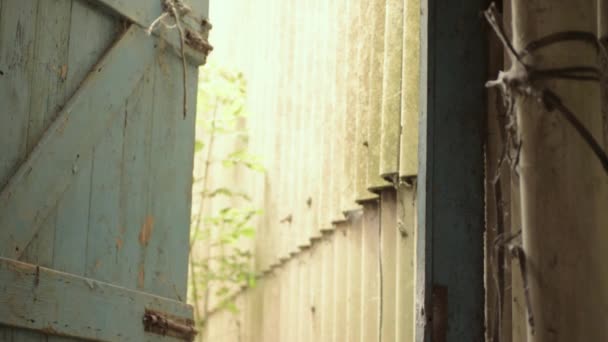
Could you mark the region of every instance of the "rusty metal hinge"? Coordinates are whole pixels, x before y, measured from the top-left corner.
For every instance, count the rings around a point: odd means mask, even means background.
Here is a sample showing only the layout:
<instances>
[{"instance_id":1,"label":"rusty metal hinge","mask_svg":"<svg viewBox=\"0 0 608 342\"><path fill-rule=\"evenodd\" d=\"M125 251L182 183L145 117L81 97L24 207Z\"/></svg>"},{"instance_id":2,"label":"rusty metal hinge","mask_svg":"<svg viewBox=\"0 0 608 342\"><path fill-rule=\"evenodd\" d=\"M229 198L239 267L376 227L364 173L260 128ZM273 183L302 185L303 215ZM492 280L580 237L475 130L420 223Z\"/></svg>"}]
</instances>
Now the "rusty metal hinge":
<instances>
[{"instance_id":1,"label":"rusty metal hinge","mask_svg":"<svg viewBox=\"0 0 608 342\"><path fill-rule=\"evenodd\" d=\"M145 313L143 317L143 322L145 331L161 335L171 336L186 341L193 341L198 332L194 327L194 322L189 319L183 319L177 318L152 310L146 309Z\"/></svg>"}]
</instances>

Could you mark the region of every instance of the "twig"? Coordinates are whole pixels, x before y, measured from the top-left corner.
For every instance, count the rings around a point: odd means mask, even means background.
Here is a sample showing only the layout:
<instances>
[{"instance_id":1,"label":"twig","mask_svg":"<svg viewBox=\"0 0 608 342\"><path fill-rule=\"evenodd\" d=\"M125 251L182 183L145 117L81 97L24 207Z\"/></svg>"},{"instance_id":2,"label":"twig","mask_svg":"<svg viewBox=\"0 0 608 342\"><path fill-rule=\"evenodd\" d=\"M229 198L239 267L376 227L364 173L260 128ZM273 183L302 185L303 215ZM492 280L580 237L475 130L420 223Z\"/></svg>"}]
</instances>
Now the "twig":
<instances>
[{"instance_id":1,"label":"twig","mask_svg":"<svg viewBox=\"0 0 608 342\"><path fill-rule=\"evenodd\" d=\"M192 279L191 283L193 288L193 293L194 307L197 319L202 322L206 321L208 313L208 294L209 290L208 285L205 286L204 301L204 319L201 315L199 304L198 290L196 282L196 266L194 263L193 251L199 236L202 222L202 218L204 214L207 184L209 177L210 161L213 150L215 135L215 124L218 107L217 102L212 113L211 131L209 138L209 144L203 172L203 191L201 191L198 215L194 228L194 232L190 243L189 256ZM203 327L201 327L201 334L198 336L203 336Z\"/></svg>"}]
</instances>

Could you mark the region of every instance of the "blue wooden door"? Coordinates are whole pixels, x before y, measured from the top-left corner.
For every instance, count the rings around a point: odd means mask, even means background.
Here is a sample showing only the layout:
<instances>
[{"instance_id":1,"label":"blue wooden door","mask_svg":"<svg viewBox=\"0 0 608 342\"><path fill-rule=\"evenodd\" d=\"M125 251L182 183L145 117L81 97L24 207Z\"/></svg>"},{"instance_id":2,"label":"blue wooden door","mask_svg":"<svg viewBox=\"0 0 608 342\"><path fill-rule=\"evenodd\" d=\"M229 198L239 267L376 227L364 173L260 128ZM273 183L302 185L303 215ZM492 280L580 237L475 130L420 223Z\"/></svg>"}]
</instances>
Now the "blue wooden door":
<instances>
[{"instance_id":1,"label":"blue wooden door","mask_svg":"<svg viewBox=\"0 0 608 342\"><path fill-rule=\"evenodd\" d=\"M185 40L183 61L179 35L169 15L150 37L145 30L164 10L160 0L0 0L0 341L56 341L79 340L110 341L177 341L191 338L192 309L186 303L187 265L192 174L197 66L203 63L207 52L204 42L208 28L205 20L208 8L206 0L190 1L190 11L181 19ZM183 103L185 88L187 103Z\"/></svg>"}]
</instances>

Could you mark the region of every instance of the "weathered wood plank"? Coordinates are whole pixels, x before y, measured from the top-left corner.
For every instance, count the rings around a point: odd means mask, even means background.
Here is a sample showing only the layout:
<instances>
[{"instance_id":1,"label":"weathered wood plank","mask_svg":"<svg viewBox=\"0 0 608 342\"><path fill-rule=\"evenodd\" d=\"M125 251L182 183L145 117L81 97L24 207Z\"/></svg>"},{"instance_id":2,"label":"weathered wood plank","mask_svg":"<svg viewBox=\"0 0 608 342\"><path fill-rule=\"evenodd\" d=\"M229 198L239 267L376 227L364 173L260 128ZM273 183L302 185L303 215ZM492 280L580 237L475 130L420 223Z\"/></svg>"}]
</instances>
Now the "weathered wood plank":
<instances>
[{"instance_id":1,"label":"weathered wood plank","mask_svg":"<svg viewBox=\"0 0 608 342\"><path fill-rule=\"evenodd\" d=\"M127 100L114 119L97 145L93 148L91 182L91 194L88 226L85 276L121 286L135 285L135 281L131 282L132 277L124 277L125 273L136 275L137 254L138 248L137 237L138 227L131 227L127 246L124 246L126 229L123 223L122 210L126 204L122 199L121 195L123 183L123 169L125 165L125 147L124 142L127 135L127 116L129 112L133 117L134 111L127 104ZM146 84L146 77L142 78L129 97L134 102L142 97L143 88ZM133 202L144 203L148 193L138 198L133 198ZM151 108L151 103L146 103L142 109L146 111L139 115L146 115ZM143 172L133 176L137 179L147 179L147 174ZM146 126L145 121L137 124L145 135ZM145 72L149 86L150 68ZM140 145L145 149L144 140ZM145 222L145 215L140 220ZM149 95L143 99L150 99Z\"/></svg>"},{"instance_id":2,"label":"weathered wood plank","mask_svg":"<svg viewBox=\"0 0 608 342\"><path fill-rule=\"evenodd\" d=\"M0 226L5 227L0 235L0 254L9 257L19 257L43 220L64 192L78 170L80 160L86 159L91 147L106 127L140 78L153 56L154 46L141 29L134 27L127 31L87 78L79 90L71 99L30 155L0 194ZM92 109L96 109L101 114L92 116L86 115Z\"/></svg>"},{"instance_id":3,"label":"weathered wood plank","mask_svg":"<svg viewBox=\"0 0 608 342\"><path fill-rule=\"evenodd\" d=\"M152 122L149 116L153 107L154 85L154 78L151 67L145 74L136 89L130 96L126 104L124 121L123 142L120 179L119 222L117 226L106 239L115 244L115 254L121 265L116 268L114 275L116 283L127 288L136 289L138 284L138 268L140 261L140 254L143 247L140 242L139 234L149 215L148 211L150 180L149 163L152 152L150 146Z\"/></svg>"},{"instance_id":4,"label":"weathered wood plank","mask_svg":"<svg viewBox=\"0 0 608 342\"><path fill-rule=\"evenodd\" d=\"M158 310L169 314L188 319L192 317L191 307L182 303L105 283L44 268L0 257L0 297L5 305L0 306L0 324L41 331L48 334L69 336L100 341L160 341L161 338L144 332L142 318L146 308ZM162 338L162 341L174 340L167 338Z\"/></svg>"},{"instance_id":5,"label":"weathered wood plank","mask_svg":"<svg viewBox=\"0 0 608 342\"><path fill-rule=\"evenodd\" d=\"M30 107L32 74L35 68L34 52L36 31L36 23L30 19L36 17L37 9L37 2L32 0L25 1L19 0L3 0L0 21L0 99L3 109L0 116L3 123L0 127L0 146L3 146L3 151L0 155L0 186L5 185L9 178L17 168L19 163L25 158L27 149L28 116Z\"/></svg>"},{"instance_id":6,"label":"weathered wood plank","mask_svg":"<svg viewBox=\"0 0 608 342\"><path fill-rule=\"evenodd\" d=\"M175 127L176 140L173 146L173 150L169 155L176 169L172 175L174 179L170 191L165 192L163 196L165 206L169 209L166 218L166 228L165 251L168 255L169 260L165 272L167 279L167 285L171 290L173 294L168 297L185 301L187 292L188 262L189 250L183 246L189 246L192 199L192 188L193 182L192 171L194 167L194 147L197 106L197 89L199 72L197 67L189 64L187 72L190 76L187 81L188 97L188 112L186 118L181 117L182 107L182 101L173 101L174 105L171 111L163 114L172 120L171 124ZM172 74L175 83L182 83L181 77L175 77L181 73L181 63L178 58L172 57L175 67ZM177 95L179 99L182 95Z\"/></svg>"},{"instance_id":7,"label":"weathered wood plank","mask_svg":"<svg viewBox=\"0 0 608 342\"><path fill-rule=\"evenodd\" d=\"M12 52L13 57L21 57L12 61L8 68L2 66L4 58L0 55L0 70L4 70L0 87L0 100L6 104L5 113L0 116L5 124L1 125L10 131L4 133L1 127L0 132L4 139L0 138L5 148L0 159L0 185L4 185L7 177L15 170L19 162L25 158L42 132L45 120L48 115L47 104L57 101L54 97L57 84L53 85L45 82L49 74L46 69L49 65L42 63L40 59L48 59L49 64L55 61L55 51L46 49L49 41L41 37L45 30L54 31L60 41L66 37L59 32L54 30L52 24L44 18L53 19L55 12L49 10L48 17L40 15L43 4L39 1L8 2L4 7L4 16L0 17L0 51ZM35 236L22 255L22 260L49 266L52 262L52 244L54 229L54 217L44 220L44 228ZM47 340L43 334L15 329L9 332L11 341L38 342ZM17 91L13 97L4 98L4 89L9 90L12 86ZM16 157L8 166L1 165L3 157L12 157ZM14 36L5 36L1 33L14 34ZM62 52L60 45L56 51ZM55 81L60 78L55 74Z\"/></svg>"},{"instance_id":8,"label":"weathered wood plank","mask_svg":"<svg viewBox=\"0 0 608 342\"><path fill-rule=\"evenodd\" d=\"M193 155L194 127L194 111L183 120L181 113L181 105L166 99L181 97L181 79L174 77L181 73L181 62L174 55L158 54L154 69L154 107L151 114L153 122L152 129L151 148L154 152L150 161L150 200L147 217L139 232L139 242L142 248L142 264L138 271L143 282L143 288L153 293L175 299L185 300L186 292L188 249L183 247L189 245L189 233ZM193 110L195 97L191 94L189 107ZM156 197L152 194L164 194Z\"/></svg>"},{"instance_id":9,"label":"weathered wood plank","mask_svg":"<svg viewBox=\"0 0 608 342\"><path fill-rule=\"evenodd\" d=\"M70 27L70 34L68 63L65 77L66 91L69 97L73 95L103 56L105 52L109 50L114 42L120 37L119 21L115 18L101 11L96 7L85 1L77 0L73 1L71 8Z\"/></svg>"},{"instance_id":10,"label":"weathered wood plank","mask_svg":"<svg viewBox=\"0 0 608 342\"><path fill-rule=\"evenodd\" d=\"M58 113L65 101L67 96L65 83L68 67L68 49L70 30L71 1L61 0L50 0L48 1L37 1L36 30L37 28L34 56L35 65L31 85L31 98L28 131L28 152L32 150L54 117Z\"/></svg>"},{"instance_id":11,"label":"weathered wood plank","mask_svg":"<svg viewBox=\"0 0 608 342\"><path fill-rule=\"evenodd\" d=\"M56 227L53 268L78 275L85 275L86 248L91 192L92 150L94 146L90 146L88 154L79 159L79 170L61 198L56 210ZM74 1L71 5L69 54L65 84L67 94L74 94L83 81L116 38L116 20L95 8L88 3L80 1Z\"/></svg>"},{"instance_id":12,"label":"weathered wood plank","mask_svg":"<svg viewBox=\"0 0 608 342\"><path fill-rule=\"evenodd\" d=\"M28 125L27 152L31 151L66 100L67 95L65 81L68 59L68 47L70 28L71 1L61 0L52 0L50 1L37 1L36 32L36 40L34 50L34 71L32 76L30 109ZM53 260L56 216L54 210L47 217L21 257L21 261L32 263L47 267L51 267Z\"/></svg>"},{"instance_id":13,"label":"weathered wood plank","mask_svg":"<svg viewBox=\"0 0 608 342\"><path fill-rule=\"evenodd\" d=\"M120 214L121 169L123 150L125 111L124 107L118 109L116 116L97 145L93 148L93 158L91 178L91 195L89 213L86 256L85 276L94 279L124 286L115 276L121 273L122 267L133 267L118 258L118 250L122 247L118 241L122 230Z\"/></svg>"},{"instance_id":14,"label":"weathered wood plank","mask_svg":"<svg viewBox=\"0 0 608 342\"><path fill-rule=\"evenodd\" d=\"M427 313L431 312L431 290L434 285L447 287L448 319L447 341L483 341L484 323L483 248L484 214L483 191L483 121L486 108L484 84L487 78L487 40L485 35L479 33L482 28L478 12L485 7L486 1L449 2L434 0L422 0L421 5L421 41L420 98L419 159L417 203L418 208L416 284L417 304L417 315L416 342L426 341L430 338ZM463 51L458 54L445 54L444 51Z\"/></svg>"},{"instance_id":15,"label":"weathered wood plank","mask_svg":"<svg viewBox=\"0 0 608 342\"><path fill-rule=\"evenodd\" d=\"M48 339L47 335L39 332L19 329L13 329L12 331L7 329L7 335L6 339L1 340L3 341L18 342L46 342Z\"/></svg>"}]
</instances>

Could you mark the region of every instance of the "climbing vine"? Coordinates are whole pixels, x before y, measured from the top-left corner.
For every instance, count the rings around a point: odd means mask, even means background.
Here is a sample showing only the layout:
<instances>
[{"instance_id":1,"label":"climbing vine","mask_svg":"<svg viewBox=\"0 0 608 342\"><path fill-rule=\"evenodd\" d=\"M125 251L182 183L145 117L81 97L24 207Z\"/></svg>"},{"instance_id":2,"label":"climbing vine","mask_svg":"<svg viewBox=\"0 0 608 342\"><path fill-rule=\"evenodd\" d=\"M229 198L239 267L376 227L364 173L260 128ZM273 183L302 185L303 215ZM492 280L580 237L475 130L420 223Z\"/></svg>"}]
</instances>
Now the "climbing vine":
<instances>
[{"instance_id":1,"label":"climbing vine","mask_svg":"<svg viewBox=\"0 0 608 342\"><path fill-rule=\"evenodd\" d=\"M261 212L252 205L252 198L238 183L234 183L234 176L218 180L218 175L231 175L265 171L258 157L250 153L247 146L248 136L245 128L246 112L246 80L241 72L228 69L210 61L201 71L199 82L197 126L197 138L195 146L195 169L193 183L193 203L190 245L190 301L194 307L196 324L200 332L198 337L203 339L205 324L211 309L219 308L239 312L232 298L235 291L244 286L250 287L255 286L255 277L252 262L252 255L247 245L255 233L253 221Z\"/></svg>"}]
</instances>

